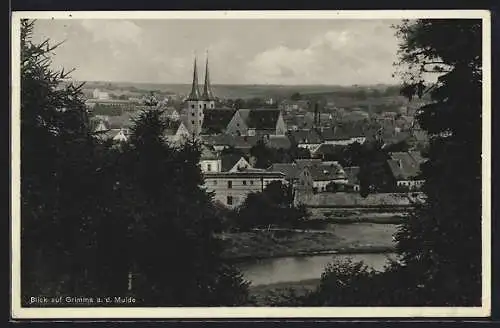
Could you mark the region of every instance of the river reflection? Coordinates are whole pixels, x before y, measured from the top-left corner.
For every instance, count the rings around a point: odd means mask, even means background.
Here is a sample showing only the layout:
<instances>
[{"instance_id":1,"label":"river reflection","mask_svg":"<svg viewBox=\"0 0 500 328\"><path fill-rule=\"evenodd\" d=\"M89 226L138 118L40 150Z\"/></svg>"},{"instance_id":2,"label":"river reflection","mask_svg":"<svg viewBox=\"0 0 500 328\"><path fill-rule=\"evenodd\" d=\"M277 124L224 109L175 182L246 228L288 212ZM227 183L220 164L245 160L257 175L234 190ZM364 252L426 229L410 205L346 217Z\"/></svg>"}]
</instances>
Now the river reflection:
<instances>
[{"instance_id":1,"label":"river reflection","mask_svg":"<svg viewBox=\"0 0 500 328\"><path fill-rule=\"evenodd\" d=\"M242 263L238 266L247 280L251 281L253 286L277 283L298 281L309 279L319 279L327 264L331 262L335 259L340 260L344 260L350 258L354 261L363 261L367 266L377 270L381 270L389 259L395 259L397 255L390 253L372 253L368 254L337 254L308 256L288 257L257 260L246 263Z\"/></svg>"}]
</instances>

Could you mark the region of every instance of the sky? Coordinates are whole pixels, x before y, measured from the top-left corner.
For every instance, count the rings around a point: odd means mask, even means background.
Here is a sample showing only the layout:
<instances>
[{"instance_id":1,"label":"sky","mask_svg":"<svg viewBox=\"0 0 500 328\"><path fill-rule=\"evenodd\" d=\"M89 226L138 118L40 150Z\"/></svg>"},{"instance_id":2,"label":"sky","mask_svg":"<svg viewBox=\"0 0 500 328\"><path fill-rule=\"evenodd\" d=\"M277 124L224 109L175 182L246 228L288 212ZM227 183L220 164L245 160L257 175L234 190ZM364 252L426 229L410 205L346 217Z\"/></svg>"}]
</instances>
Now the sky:
<instances>
[{"instance_id":1,"label":"sky","mask_svg":"<svg viewBox=\"0 0 500 328\"><path fill-rule=\"evenodd\" d=\"M398 44L391 25L400 22L395 20L365 19L352 20L344 19L277 19L257 20L213 19L154 20L96 19L42 19L36 21L34 38L36 42L49 38L54 42L65 41L54 51L53 64L54 69L75 69L71 78L82 81L105 81L167 83L190 83L192 79L193 61L197 56L199 69L203 70L207 53L209 58L211 84L353 85L357 84L398 83L396 79L392 77ZM200 84L204 74L200 72Z\"/></svg>"}]
</instances>

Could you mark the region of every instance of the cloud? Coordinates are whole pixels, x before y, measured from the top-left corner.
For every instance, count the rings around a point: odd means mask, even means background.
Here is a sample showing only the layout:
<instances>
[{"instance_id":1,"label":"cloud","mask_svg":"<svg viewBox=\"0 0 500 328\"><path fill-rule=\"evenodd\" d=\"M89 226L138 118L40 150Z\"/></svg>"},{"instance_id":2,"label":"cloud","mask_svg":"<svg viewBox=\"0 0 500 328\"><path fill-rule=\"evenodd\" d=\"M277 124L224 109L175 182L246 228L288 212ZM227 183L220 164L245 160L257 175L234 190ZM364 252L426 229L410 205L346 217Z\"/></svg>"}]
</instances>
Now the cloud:
<instances>
[{"instance_id":1,"label":"cloud","mask_svg":"<svg viewBox=\"0 0 500 328\"><path fill-rule=\"evenodd\" d=\"M246 79L251 83L290 84L310 83L321 84L351 84L363 82L374 83L387 81L392 72L392 62L397 46L387 42L387 35L388 30L384 30L378 36L367 31L337 30L331 30L313 37L307 46L300 48L293 48L281 45L256 54L246 67Z\"/></svg>"},{"instance_id":2,"label":"cloud","mask_svg":"<svg viewBox=\"0 0 500 328\"><path fill-rule=\"evenodd\" d=\"M97 76L105 76L107 80L112 80L125 81L134 80L143 81L157 78L158 72L157 62L151 58L157 55L151 53L149 45L147 44L148 38L142 27L133 21L123 20L108 20L93 19L79 21L83 33L89 38L89 53L90 60L80 65L80 75L88 79L98 79Z\"/></svg>"},{"instance_id":3,"label":"cloud","mask_svg":"<svg viewBox=\"0 0 500 328\"><path fill-rule=\"evenodd\" d=\"M125 20L105 20L93 19L91 20L82 20L81 24L83 28L92 34L94 42L106 41L114 43L131 44L140 44L142 35L142 28L133 22Z\"/></svg>"},{"instance_id":4,"label":"cloud","mask_svg":"<svg viewBox=\"0 0 500 328\"><path fill-rule=\"evenodd\" d=\"M293 77L308 76L312 74L314 70L318 55L309 48L303 49L291 49L285 46L279 46L279 47L257 54L254 58L248 65L251 72L251 76L256 74L255 79L261 74L263 79L269 79L274 80L283 77Z\"/></svg>"},{"instance_id":5,"label":"cloud","mask_svg":"<svg viewBox=\"0 0 500 328\"><path fill-rule=\"evenodd\" d=\"M285 21L275 20L238 21L130 20L91 19L87 20L39 20L35 30L39 38L49 37L55 41L67 40L56 52L54 67L77 68L73 75L74 79L171 83L190 83L194 52L198 54L200 73L204 70L205 51L209 50L210 72L213 84L245 83L250 84L351 84L391 82L392 65L397 49L397 42L387 22L375 20L337 20Z\"/></svg>"}]
</instances>

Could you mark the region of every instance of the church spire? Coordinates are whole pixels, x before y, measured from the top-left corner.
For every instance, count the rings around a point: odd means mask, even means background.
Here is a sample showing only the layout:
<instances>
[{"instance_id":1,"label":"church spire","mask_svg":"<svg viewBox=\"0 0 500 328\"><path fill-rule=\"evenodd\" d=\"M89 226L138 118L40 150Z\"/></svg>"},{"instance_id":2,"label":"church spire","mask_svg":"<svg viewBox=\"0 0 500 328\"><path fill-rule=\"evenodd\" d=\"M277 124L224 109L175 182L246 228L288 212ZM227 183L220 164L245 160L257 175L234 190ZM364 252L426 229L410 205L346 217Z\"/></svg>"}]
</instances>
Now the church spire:
<instances>
[{"instance_id":1,"label":"church spire","mask_svg":"<svg viewBox=\"0 0 500 328\"><path fill-rule=\"evenodd\" d=\"M192 88L190 93L187 99L190 100L198 100L200 99L200 95L198 83L198 75L197 70L196 55L194 61L193 79L192 84Z\"/></svg>"},{"instance_id":2,"label":"church spire","mask_svg":"<svg viewBox=\"0 0 500 328\"><path fill-rule=\"evenodd\" d=\"M202 96L203 100L214 100L215 97L214 96L211 87L209 74L208 61L208 52L207 50L206 60L205 79L204 85L203 94Z\"/></svg>"}]
</instances>

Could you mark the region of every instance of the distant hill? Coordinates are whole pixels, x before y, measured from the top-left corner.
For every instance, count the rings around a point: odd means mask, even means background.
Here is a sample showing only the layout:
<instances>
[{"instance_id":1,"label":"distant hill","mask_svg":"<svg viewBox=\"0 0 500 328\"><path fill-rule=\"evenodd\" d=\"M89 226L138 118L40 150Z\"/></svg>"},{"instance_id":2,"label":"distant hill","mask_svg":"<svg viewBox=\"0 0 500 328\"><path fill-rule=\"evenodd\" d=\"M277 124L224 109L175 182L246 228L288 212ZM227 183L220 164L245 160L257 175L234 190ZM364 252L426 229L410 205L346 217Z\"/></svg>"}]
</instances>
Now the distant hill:
<instances>
[{"instance_id":1,"label":"distant hill","mask_svg":"<svg viewBox=\"0 0 500 328\"><path fill-rule=\"evenodd\" d=\"M387 90L397 90L397 86L384 85L362 86L347 86L319 85L219 85L212 85L215 95L221 98L241 99L256 98L289 98L291 94L298 92L304 96L323 97L327 98L338 95L350 95L354 94L360 90L365 90L383 92ZM84 89L93 89L97 88L110 91L125 91L141 93L147 93L152 91L167 94L171 93L180 94L187 94L190 88L190 84L166 84L144 83L122 82L86 81Z\"/></svg>"}]
</instances>

